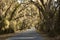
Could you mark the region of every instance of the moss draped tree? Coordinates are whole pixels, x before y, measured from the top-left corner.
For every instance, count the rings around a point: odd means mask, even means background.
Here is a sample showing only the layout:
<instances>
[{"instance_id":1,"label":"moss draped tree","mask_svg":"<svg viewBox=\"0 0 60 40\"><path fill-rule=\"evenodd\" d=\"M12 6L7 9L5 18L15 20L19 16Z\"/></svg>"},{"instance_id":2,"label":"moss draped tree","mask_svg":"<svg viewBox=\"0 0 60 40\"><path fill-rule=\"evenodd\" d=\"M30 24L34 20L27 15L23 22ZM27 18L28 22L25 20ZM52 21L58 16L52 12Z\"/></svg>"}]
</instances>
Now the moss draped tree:
<instances>
[{"instance_id":1,"label":"moss draped tree","mask_svg":"<svg viewBox=\"0 0 60 40\"><path fill-rule=\"evenodd\" d=\"M31 15L27 14L27 17L28 15L32 17L30 20L28 20L29 22L31 21L32 22L31 20L33 17L36 18L35 16L32 16L36 14L36 11L33 11L33 9L35 10L37 8L38 9L38 12L37 13L39 13L39 17L38 18L39 21L38 21L37 25L35 24L36 25L36 29L38 29L40 32L42 31L42 32L47 33L49 35L55 36L55 35L60 34L60 15L59 12L60 12L60 1L59 0L57 1L57 6L55 8L54 1L53 0L36 0L34 1L34 0L31 0L28 3L25 3L25 4L23 3L23 5L20 4L17 2L17 0L2 0L0 1L0 13L1 15L0 15L0 30L6 30L4 28L9 28L10 24L14 24L13 26L15 27L15 26L19 26L15 24L16 23L18 22L19 25L20 19L21 17L24 17L24 13L35 13ZM34 5L36 8L32 8L31 5ZM30 12L29 8L28 7L30 6L31 9L32 11ZM28 10L23 12L23 10ZM15 28L14 28L14 31L15 31ZM2 25L3 23L4 25ZM7 27L5 27L6 25ZM18 9L20 9L18 10ZM14 23L14 22L16 22ZM5 24L5 23L7 23ZM23 14L22 13L23 13ZM23 19L22 19L23 20ZM27 19L26 19L27 20ZM39 19L40 19L40 20ZM34 23L34 22L33 22ZM26 24L26 23L25 24ZM22 25L22 24L21 24ZM29 24L30 25L30 24ZM28 25L27 25L28 26ZM4 27L3 26L4 26Z\"/></svg>"},{"instance_id":2,"label":"moss draped tree","mask_svg":"<svg viewBox=\"0 0 60 40\"><path fill-rule=\"evenodd\" d=\"M39 14L40 14L40 22L37 25L39 26L36 26L37 29L41 32L41 31L48 34L48 35L50 35L50 36L55 36L55 35L60 34L60 30L59 30L60 28L59 27L60 27L60 21L59 21L60 20L60 17L59 16L60 16L59 11L60 10L59 8L60 8L59 5L60 3L59 3L59 0L57 1L57 6L55 7L55 5L53 5L54 0L46 0L46 2L44 0L37 0L37 1L33 1L33 0L31 0L31 3L33 3L39 9ZM54 3L54 4L56 4ZM37 27L38 27L38 28Z\"/></svg>"},{"instance_id":3,"label":"moss draped tree","mask_svg":"<svg viewBox=\"0 0 60 40\"><path fill-rule=\"evenodd\" d=\"M0 15L1 13L0 18L0 33L5 32L12 32L10 31L14 32L18 29L22 30L23 29L28 28L29 25L29 27L34 24L35 25L37 20L39 20L39 18L36 18L40 15L36 13L39 13L38 12L37 6L36 8L35 5L29 2L24 3L20 3L20 4L16 1L18 0L1 0L0 7ZM32 6L32 7L31 8L31 6ZM33 11L33 12L32 13L32 11ZM20 28L20 26L21 26L21 27ZM37 12L36 12L36 11L37 11Z\"/></svg>"}]
</instances>

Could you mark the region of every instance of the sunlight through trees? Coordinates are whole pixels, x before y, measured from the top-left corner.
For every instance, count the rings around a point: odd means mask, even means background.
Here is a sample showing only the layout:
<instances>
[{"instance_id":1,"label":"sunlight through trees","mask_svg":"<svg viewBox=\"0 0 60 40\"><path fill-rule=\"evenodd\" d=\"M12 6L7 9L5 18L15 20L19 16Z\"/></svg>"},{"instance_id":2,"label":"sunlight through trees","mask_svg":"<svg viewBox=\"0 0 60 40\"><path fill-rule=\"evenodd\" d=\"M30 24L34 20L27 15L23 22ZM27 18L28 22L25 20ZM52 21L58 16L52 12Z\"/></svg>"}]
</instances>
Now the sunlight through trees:
<instances>
[{"instance_id":1,"label":"sunlight through trees","mask_svg":"<svg viewBox=\"0 0 60 40\"><path fill-rule=\"evenodd\" d=\"M1 0L0 3L0 33L2 33L2 31L5 32L10 32L8 31L12 32L16 32L18 30L22 30L27 29L31 27L35 27L38 31L39 29L39 32L43 32L49 35L50 36L55 36L59 34L60 34L60 13L59 15L60 7L60 1L58 0Z\"/></svg>"}]
</instances>

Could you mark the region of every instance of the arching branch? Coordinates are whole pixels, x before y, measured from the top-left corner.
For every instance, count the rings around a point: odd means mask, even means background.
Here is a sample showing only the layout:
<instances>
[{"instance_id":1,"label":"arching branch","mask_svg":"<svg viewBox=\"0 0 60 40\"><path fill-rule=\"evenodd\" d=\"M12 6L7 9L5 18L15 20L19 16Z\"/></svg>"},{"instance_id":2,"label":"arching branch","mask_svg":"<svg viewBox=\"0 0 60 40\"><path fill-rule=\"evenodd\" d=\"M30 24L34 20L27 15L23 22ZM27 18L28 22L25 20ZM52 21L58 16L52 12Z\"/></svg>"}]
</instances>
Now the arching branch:
<instances>
[{"instance_id":1,"label":"arching branch","mask_svg":"<svg viewBox=\"0 0 60 40\"><path fill-rule=\"evenodd\" d=\"M14 3L11 3L9 7L7 9L5 13L5 16L3 17L6 17L8 11L12 5Z\"/></svg>"},{"instance_id":2,"label":"arching branch","mask_svg":"<svg viewBox=\"0 0 60 40\"><path fill-rule=\"evenodd\" d=\"M28 5L32 3L28 3L26 4L25 4L24 8L21 9L18 13L19 13L26 9L27 8L29 7L25 5ZM19 14L20 15L13 19L14 20L18 19L22 17L23 17L23 16Z\"/></svg>"},{"instance_id":3,"label":"arching branch","mask_svg":"<svg viewBox=\"0 0 60 40\"><path fill-rule=\"evenodd\" d=\"M9 21L11 21L15 13L15 12L20 5L20 4L17 6L16 6L10 17Z\"/></svg>"}]
</instances>

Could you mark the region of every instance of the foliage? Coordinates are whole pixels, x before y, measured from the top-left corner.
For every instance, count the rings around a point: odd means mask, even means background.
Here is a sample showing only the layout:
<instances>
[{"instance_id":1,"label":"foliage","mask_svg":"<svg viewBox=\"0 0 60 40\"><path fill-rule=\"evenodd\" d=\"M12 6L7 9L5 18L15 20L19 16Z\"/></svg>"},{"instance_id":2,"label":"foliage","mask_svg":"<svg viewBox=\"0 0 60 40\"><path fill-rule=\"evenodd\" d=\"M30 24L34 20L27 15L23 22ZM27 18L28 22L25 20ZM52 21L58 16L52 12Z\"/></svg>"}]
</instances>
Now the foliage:
<instances>
[{"instance_id":1,"label":"foliage","mask_svg":"<svg viewBox=\"0 0 60 40\"><path fill-rule=\"evenodd\" d=\"M27 1L26 3L20 3L20 4L16 1L18 0L1 0L0 8L1 10L0 11L1 11L0 15L1 13L0 18L0 33L4 32L2 33L7 32L16 32L17 30L21 30L26 29L33 26L38 22L39 18L36 18L40 15L39 14L37 7L34 7L36 6ZM3 4L3 5L2 6L2 4ZM31 6L32 6L32 7L31 8ZM33 12L32 13L32 11L33 11Z\"/></svg>"},{"instance_id":2,"label":"foliage","mask_svg":"<svg viewBox=\"0 0 60 40\"><path fill-rule=\"evenodd\" d=\"M38 30L43 32L46 33L51 36L56 36L54 35L60 34L59 30L60 28L59 29L60 25L59 26L60 22L59 19L60 21L59 17L60 18L59 16L60 14L59 13L59 8L58 10L59 6L59 0L58 0L56 5L58 6L53 5L55 4L54 1L55 0L47 0L45 4L45 1L43 0L38 0L35 2L31 0L31 4L32 2L39 10L40 18L40 22L38 23L36 27Z\"/></svg>"}]
</instances>

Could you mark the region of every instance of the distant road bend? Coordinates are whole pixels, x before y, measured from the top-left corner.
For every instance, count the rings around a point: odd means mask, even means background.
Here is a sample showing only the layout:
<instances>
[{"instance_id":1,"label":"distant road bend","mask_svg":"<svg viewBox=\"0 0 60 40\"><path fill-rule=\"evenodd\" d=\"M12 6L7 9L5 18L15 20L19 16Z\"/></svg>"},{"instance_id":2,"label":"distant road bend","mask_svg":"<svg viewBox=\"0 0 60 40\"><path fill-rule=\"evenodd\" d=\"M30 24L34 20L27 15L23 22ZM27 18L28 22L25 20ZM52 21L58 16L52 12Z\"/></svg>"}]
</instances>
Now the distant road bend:
<instances>
[{"instance_id":1,"label":"distant road bend","mask_svg":"<svg viewBox=\"0 0 60 40\"><path fill-rule=\"evenodd\" d=\"M43 37L39 35L41 34L38 34L35 30L35 28L30 28L32 29L27 29L27 30L14 36L7 39L5 40L43 40Z\"/></svg>"}]
</instances>

